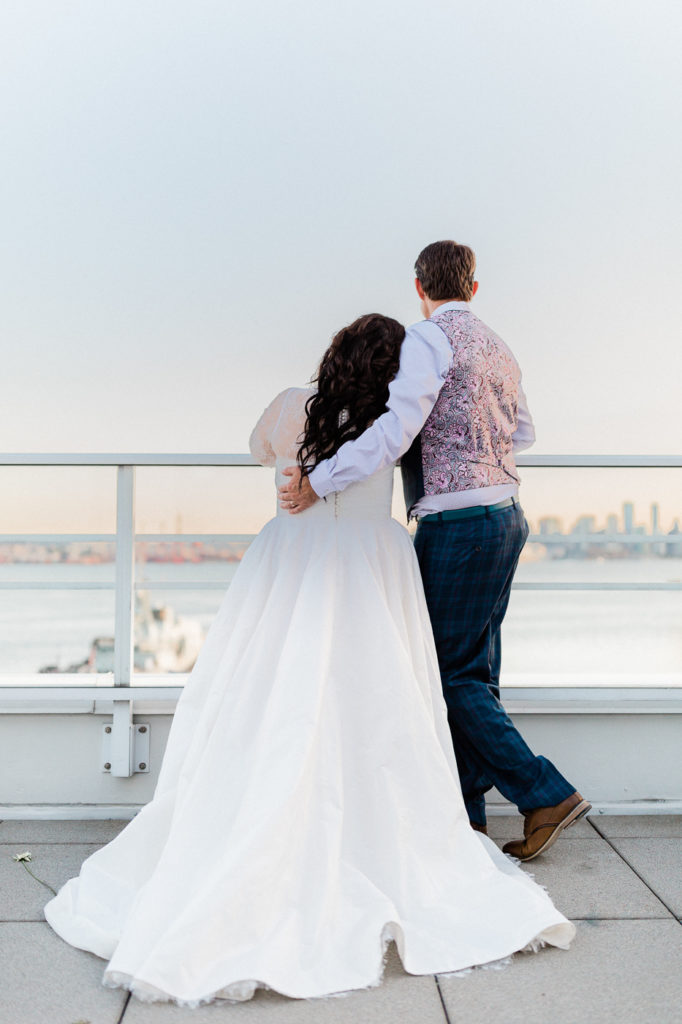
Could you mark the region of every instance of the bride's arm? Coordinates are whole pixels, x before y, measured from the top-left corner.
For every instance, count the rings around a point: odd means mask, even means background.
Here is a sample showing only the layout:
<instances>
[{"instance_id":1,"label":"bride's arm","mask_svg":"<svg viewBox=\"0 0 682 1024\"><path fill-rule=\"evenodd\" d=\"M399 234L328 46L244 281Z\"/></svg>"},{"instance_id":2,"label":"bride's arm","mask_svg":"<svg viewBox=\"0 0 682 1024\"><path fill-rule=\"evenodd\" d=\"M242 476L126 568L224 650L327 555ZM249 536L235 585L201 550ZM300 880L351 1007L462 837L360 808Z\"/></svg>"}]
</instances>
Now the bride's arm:
<instances>
[{"instance_id":1,"label":"bride's arm","mask_svg":"<svg viewBox=\"0 0 682 1024\"><path fill-rule=\"evenodd\" d=\"M276 461L276 454L272 446L272 439L283 409L287 393L286 389L278 395L264 411L255 426L249 438L249 449L253 457L264 466L274 466Z\"/></svg>"}]
</instances>

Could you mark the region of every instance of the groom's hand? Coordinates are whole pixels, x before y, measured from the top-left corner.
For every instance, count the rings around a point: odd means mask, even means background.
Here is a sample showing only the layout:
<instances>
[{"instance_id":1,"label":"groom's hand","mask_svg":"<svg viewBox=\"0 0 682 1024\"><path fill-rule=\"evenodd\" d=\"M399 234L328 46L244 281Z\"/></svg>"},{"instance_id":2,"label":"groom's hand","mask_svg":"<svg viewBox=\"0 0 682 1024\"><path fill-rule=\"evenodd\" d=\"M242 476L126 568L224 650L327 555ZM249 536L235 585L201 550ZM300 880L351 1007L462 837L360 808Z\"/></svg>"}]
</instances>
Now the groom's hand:
<instances>
[{"instance_id":1,"label":"groom's hand","mask_svg":"<svg viewBox=\"0 0 682 1024\"><path fill-rule=\"evenodd\" d=\"M282 470L283 474L292 478L289 483L279 488L278 493L280 501L280 506L291 514L298 514L311 506L318 500L318 496L313 489L306 476L301 482L301 473L299 467L289 467Z\"/></svg>"}]
</instances>

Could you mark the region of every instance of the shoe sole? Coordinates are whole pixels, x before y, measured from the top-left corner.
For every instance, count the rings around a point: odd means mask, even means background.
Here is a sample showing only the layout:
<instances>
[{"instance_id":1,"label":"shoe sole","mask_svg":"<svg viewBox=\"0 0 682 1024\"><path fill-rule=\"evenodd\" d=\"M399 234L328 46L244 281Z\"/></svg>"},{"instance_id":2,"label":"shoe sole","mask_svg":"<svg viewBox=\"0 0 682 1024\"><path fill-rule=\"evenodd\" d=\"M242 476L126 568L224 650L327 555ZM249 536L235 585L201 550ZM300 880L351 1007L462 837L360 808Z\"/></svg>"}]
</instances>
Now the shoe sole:
<instances>
[{"instance_id":1,"label":"shoe sole","mask_svg":"<svg viewBox=\"0 0 682 1024\"><path fill-rule=\"evenodd\" d=\"M518 858L524 863L532 860L552 846L562 832L584 816L592 809L592 805L588 801L584 800L570 811L568 815L559 823L548 837L542 846L538 850L526 857Z\"/></svg>"}]
</instances>

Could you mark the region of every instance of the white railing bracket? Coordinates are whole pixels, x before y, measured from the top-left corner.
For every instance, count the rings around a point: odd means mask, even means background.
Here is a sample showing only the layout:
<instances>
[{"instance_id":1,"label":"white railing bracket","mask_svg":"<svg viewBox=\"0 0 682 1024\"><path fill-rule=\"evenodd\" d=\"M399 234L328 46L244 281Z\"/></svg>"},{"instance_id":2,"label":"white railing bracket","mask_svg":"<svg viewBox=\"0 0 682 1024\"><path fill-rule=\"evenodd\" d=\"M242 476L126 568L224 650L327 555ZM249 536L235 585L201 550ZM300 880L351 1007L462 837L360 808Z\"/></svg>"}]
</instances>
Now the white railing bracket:
<instances>
[{"instance_id":1,"label":"white railing bracket","mask_svg":"<svg viewBox=\"0 0 682 1024\"><path fill-rule=\"evenodd\" d=\"M119 777L129 777L137 773L149 773L150 735L150 723L133 723L133 701L128 700L114 700L112 722L102 727L101 771Z\"/></svg>"}]
</instances>

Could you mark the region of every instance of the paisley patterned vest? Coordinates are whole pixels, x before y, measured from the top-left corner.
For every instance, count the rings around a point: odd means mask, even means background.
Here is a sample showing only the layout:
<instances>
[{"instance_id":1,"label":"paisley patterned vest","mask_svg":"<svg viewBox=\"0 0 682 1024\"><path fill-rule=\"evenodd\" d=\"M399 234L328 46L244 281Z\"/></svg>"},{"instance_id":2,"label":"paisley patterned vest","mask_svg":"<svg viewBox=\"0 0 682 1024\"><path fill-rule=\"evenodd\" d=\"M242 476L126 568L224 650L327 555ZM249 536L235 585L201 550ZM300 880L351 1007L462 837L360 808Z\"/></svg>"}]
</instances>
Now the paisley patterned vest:
<instances>
[{"instance_id":1,"label":"paisley patterned vest","mask_svg":"<svg viewBox=\"0 0 682 1024\"><path fill-rule=\"evenodd\" d=\"M421 432L401 461L404 492L408 512L423 495L443 494L519 481L512 451L512 436L517 426L517 412L520 372L517 362L503 341L468 309L449 309L431 318L446 334L453 351L453 361L436 403Z\"/></svg>"}]
</instances>

